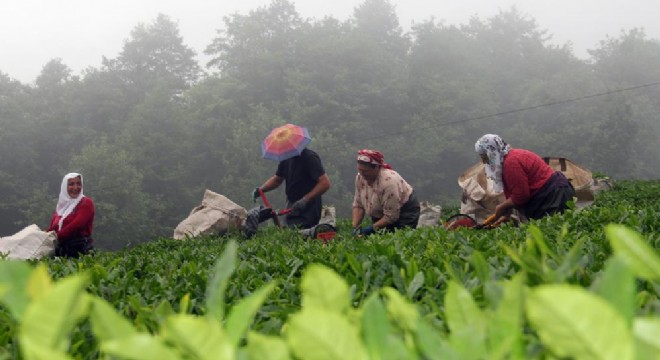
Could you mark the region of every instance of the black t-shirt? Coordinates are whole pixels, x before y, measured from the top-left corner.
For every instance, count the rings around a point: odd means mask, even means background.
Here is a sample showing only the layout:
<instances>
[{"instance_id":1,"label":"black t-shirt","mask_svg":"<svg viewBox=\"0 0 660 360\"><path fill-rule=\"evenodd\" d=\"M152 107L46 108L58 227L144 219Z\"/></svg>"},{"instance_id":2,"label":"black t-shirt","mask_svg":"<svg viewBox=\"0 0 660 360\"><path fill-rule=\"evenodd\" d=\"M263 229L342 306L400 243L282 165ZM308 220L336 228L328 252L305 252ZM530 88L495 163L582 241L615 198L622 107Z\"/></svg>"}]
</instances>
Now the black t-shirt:
<instances>
[{"instance_id":1,"label":"black t-shirt","mask_svg":"<svg viewBox=\"0 0 660 360\"><path fill-rule=\"evenodd\" d=\"M300 155L280 162L276 171L276 175L285 179L286 183L285 193L289 202L294 202L300 199L306 194L313 189L317 182L319 177L325 174L320 158L316 152L305 148Z\"/></svg>"}]
</instances>

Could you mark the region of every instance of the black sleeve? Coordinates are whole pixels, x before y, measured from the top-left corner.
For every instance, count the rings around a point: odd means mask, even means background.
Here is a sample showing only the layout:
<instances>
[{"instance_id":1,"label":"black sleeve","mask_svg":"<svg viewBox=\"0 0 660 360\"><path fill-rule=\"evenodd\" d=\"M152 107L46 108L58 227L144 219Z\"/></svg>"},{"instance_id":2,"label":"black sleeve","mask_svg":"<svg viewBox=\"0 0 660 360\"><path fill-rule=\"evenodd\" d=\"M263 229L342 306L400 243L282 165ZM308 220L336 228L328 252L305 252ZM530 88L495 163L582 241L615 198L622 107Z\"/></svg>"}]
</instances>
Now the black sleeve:
<instances>
[{"instance_id":1,"label":"black sleeve","mask_svg":"<svg viewBox=\"0 0 660 360\"><path fill-rule=\"evenodd\" d=\"M283 165L287 162L285 161L280 161L277 168L275 175L282 178L286 178L286 172L287 166Z\"/></svg>"},{"instance_id":2,"label":"black sleeve","mask_svg":"<svg viewBox=\"0 0 660 360\"><path fill-rule=\"evenodd\" d=\"M309 177L314 180L318 180L318 178L325 174L325 171L319 156L314 152L310 151L305 158L305 163L306 167Z\"/></svg>"}]
</instances>

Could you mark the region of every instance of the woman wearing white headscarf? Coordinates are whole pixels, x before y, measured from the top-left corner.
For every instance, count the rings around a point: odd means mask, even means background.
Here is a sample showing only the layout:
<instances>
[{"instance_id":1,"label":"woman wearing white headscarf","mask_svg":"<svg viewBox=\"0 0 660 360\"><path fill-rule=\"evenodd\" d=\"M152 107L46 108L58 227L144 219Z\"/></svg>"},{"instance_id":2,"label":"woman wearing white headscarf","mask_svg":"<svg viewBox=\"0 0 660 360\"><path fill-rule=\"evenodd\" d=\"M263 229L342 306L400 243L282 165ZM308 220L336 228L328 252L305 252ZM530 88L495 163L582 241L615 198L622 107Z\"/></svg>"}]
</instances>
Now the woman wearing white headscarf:
<instances>
[{"instance_id":1,"label":"woman wearing white headscarf","mask_svg":"<svg viewBox=\"0 0 660 360\"><path fill-rule=\"evenodd\" d=\"M562 173L553 169L536 154L528 150L513 148L502 140L498 135L488 134L481 137L475 144L475 149L484 163L487 177L493 180L493 187L496 192L504 191L506 200L495 208L495 219L508 215L515 207L524 214L527 218L538 219L546 215L562 212L567 208L566 204L575 194L573 187Z\"/></svg>"},{"instance_id":2,"label":"woman wearing white headscarf","mask_svg":"<svg viewBox=\"0 0 660 360\"><path fill-rule=\"evenodd\" d=\"M58 245L56 249L56 256L63 256L76 257L80 254L86 254L93 249L93 241L92 236L94 216L94 205L93 200L83 194L83 179L81 174L75 173L69 173L63 177L58 201L47 231L55 231L58 239Z\"/></svg>"}]
</instances>

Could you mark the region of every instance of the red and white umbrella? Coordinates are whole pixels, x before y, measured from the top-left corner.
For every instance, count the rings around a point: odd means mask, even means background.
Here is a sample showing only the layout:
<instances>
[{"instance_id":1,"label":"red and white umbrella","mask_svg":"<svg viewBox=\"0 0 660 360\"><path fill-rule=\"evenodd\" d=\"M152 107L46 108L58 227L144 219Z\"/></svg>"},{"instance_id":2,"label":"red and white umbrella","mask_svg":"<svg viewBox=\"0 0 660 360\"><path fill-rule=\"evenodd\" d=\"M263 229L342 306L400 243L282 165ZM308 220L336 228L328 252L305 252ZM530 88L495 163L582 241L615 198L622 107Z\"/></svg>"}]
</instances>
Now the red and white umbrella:
<instances>
[{"instance_id":1,"label":"red and white umbrella","mask_svg":"<svg viewBox=\"0 0 660 360\"><path fill-rule=\"evenodd\" d=\"M267 137L263 141L261 145L263 158L278 161L282 161L301 154L301 153L312 140L307 129L303 127L291 124L286 125L273 129Z\"/></svg>"}]
</instances>

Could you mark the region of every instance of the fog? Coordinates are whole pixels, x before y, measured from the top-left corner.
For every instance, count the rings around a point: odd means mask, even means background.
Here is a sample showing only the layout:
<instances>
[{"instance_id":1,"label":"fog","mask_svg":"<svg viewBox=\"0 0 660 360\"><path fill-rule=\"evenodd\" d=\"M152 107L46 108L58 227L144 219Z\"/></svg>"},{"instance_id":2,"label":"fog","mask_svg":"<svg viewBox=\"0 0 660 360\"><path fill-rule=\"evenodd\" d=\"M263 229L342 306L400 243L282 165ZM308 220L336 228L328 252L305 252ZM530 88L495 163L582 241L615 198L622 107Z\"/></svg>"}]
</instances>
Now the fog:
<instances>
[{"instance_id":1,"label":"fog","mask_svg":"<svg viewBox=\"0 0 660 360\"><path fill-rule=\"evenodd\" d=\"M172 230L200 201L205 188L222 194L247 209L256 205L248 195L276 171L277 163L263 159L259 145L271 128L291 122L308 128L313 138L309 147L319 153L332 185L323 202L335 206L339 217L348 217L354 188L356 151L365 148L382 150L386 159L414 188L418 198L447 207L457 207L461 194L456 178L478 160L473 143L484 133L497 133L514 147L530 149L542 156L565 156L597 174L618 179L660 179L660 73L660 33L647 16L655 12L646 1L600 3L582 0L577 8L568 1L530 1L396 2L369 0L356 3L330 2L240 2L240 7L222 8L219 2L137 2L92 3L71 0L55 6L55 2L30 0L12 4L0 16L1 37L0 71L0 235L13 233L30 224L46 225L52 213L63 174L74 171L85 175L85 193L96 202L95 236L100 248L114 249L172 234ZM276 208L284 205L283 189L268 194Z\"/></svg>"},{"instance_id":2,"label":"fog","mask_svg":"<svg viewBox=\"0 0 660 360\"><path fill-rule=\"evenodd\" d=\"M203 52L222 26L222 17L236 13L247 14L250 10L269 5L269 0L224 1L202 0L137 0L73 0L59 1L39 0L3 1L0 21L0 71L24 83L32 82L50 59L61 58L76 74L89 66L99 67L102 57L115 57L120 51L132 28L139 23L149 22L162 12L178 23L184 42L196 51L200 61L206 62ZM551 42L559 45L572 44L575 55L585 59L588 55L587 50L593 48L608 36L618 36L623 29L643 28L649 37L660 39L660 25L656 15L660 9L660 3L653 0L553 0L393 0L403 29L410 29L411 25L433 18L448 25L466 24L472 16L489 17L514 6L522 13L536 20L541 29L547 29L552 36ZM332 1L310 0L293 1L301 16L320 19L328 15L341 20L349 19L360 0L338 0Z\"/></svg>"}]
</instances>

